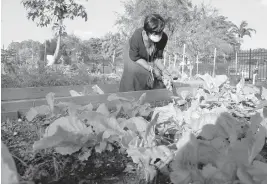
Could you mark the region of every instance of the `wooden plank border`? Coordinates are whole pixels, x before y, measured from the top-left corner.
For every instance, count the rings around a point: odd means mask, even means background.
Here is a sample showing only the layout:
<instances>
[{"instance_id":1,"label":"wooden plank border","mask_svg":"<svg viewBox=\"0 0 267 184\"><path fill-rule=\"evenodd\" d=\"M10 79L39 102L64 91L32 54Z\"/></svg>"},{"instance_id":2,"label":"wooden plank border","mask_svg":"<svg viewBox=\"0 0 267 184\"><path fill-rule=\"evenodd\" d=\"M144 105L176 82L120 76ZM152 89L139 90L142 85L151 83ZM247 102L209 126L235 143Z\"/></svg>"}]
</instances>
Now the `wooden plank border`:
<instances>
[{"instance_id":1,"label":"wooden plank border","mask_svg":"<svg viewBox=\"0 0 267 184\"><path fill-rule=\"evenodd\" d=\"M1 117L2 117L2 121L4 121L8 118L12 119L13 118L17 118L18 113L17 112L19 111L24 113L28 111L31 107L46 105L47 103L45 99L36 99L34 100L28 100L12 101L2 102L1 106L2 110ZM55 103L62 102L72 102L78 105L85 105L90 103L95 106L101 103L104 103L110 108L114 107L114 102L107 101L107 99L110 94L104 94L102 95L93 95L74 97L55 97ZM132 99L137 100L138 100L143 93L146 93L146 97L145 101L148 102L160 101L165 100L170 100L171 95L173 94L169 91L165 89L157 89L159 90L138 91L117 93L118 96Z\"/></svg>"},{"instance_id":2,"label":"wooden plank border","mask_svg":"<svg viewBox=\"0 0 267 184\"><path fill-rule=\"evenodd\" d=\"M119 91L119 84L117 83L115 84L100 84L84 85L64 86L43 87L39 87L19 88L2 88L1 101L14 101L18 100L35 99L45 99L45 96L50 92L56 93L55 94L55 96L60 97L70 97L70 95L69 91L72 90L79 92L83 91L85 87L87 89L89 93L94 91L93 90L92 88L94 85L98 85L101 90L105 93L118 93ZM191 84L175 82L176 83L174 83L177 88L194 86L194 84L193 85ZM199 85L200 84L195 84L195 85Z\"/></svg>"},{"instance_id":3,"label":"wooden plank border","mask_svg":"<svg viewBox=\"0 0 267 184\"><path fill-rule=\"evenodd\" d=\"M2 88L1 101L19 100L30 99L38 99L45 98L45 97L49 92L53 92L58 97L70 97L70 95L69 91L72 90L79 92L83 91L85 87L88 91L89 92L93 92L92 86L97 85L98 85L101 90L105 93L115 93L119 91L119 84L93 84L91 85L84 85L68 86L64 86L44 87L39 87L19 88Z\"/></svg>"}]
</instances>

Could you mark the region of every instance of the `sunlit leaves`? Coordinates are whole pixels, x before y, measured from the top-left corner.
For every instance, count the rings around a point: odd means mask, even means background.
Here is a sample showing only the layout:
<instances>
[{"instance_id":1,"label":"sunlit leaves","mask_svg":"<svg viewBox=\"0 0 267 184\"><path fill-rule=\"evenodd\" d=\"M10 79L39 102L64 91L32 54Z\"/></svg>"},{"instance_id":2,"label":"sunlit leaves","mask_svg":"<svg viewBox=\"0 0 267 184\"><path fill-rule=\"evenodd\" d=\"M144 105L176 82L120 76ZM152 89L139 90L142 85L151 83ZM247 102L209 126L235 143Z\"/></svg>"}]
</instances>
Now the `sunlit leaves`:
<instances>
[{"instance_id":1,"label":"sunlit leaves","mask_svg":"<svg viewBox=\"0 0 267 184\"><path fill-rule=\"evenodd\" d=\"M152 108L153 113L152 117L140 117L139 113L133 112L141 106L145 107L146 97L145 92L138 100L124 97L115 94L109 95L108 100L116 105L123 117L116 118L117 113L111 113L106 104L100 104L96 111L89 105L83 107L69 103L67 104L69 116L59 118L49 125L43 138L34 143L34 150L54 147L58 153L76 155L81 160L86 160L95 152L112 151L117 144L122 152L126 152L133 162L142 167L147 181L153 181L159 171L169 175L173 183L181 184L194 183L220 183L233 182L238 179L244 183L264 183L266 179L266 170L267 164L261 161L261 152L266 142L266 119L259 106L257 114L254 107L246 107L242 103L252 99L244 98L257 90L251 90L245 83L240 91L236 90L236 86L231 88L225 83L225 78L221 76L205 78L201 77L208 84L202 89L195 89L193 95L181 94L185 99L185 105L189 106L183 109L174 101L162 107ZM51 92L48 96L50 106L53 105L54 98ZM232 102L231 94L243 100ZM240 118L240 114L245 114L247 118ZM127 113L130 117L124 118ZM217 101L211 101L213 97ZM170 171L167 167L172 166ZM202 96L205 100L201 101ZM213 87L216 87L215 93Z\"/></svg>"},{"instance_id":2,"label":"sunlit leaves","mask_svg":"<svg viewBox=\"0 0 267 184\"><path fill-rule=\"evenodd\" d=\"M226 17L219 15L217 11L213 8L211 8L203 4L199 6L193 6L190 1L164 0L144 0L140 1L132 0L133 1L128 1L123 4L125 11L123 14L118 14L116 25L118 26L120 30L126 37L130 37L134 30L138 27L142 27L144 18L148 14L157 12L157 13L161 14L166 21L166 26L165 31L168 35L169 39L168 44L168 53L180 53L179 47L183 47L184 42L187 46L187 54L193 58L197 54L201 53L200 57L210 55L216 46L219 55L229 53L233 48L231 47L237 43L235 36L230 30L234 25L233 23L229 21Z\"/></svg>"},{"instance_id":3,"label":"sunlit leaves","mask_svg":"<svg viewBox=\"0 0 267 184\"><path fill-rule=\"evenodd\" d=\"M33 20L31 21L36 21L37 25L41 27L47 26L51 24L52 23L57 22L60 20L67 19L65 18L73 19L76 17L80 17L86 20L87 22L87 14L84 6L80 4L79 4L73 0L39 0L33 1L35 0L22 0L21 2L26 9L27 11L27 18Z\"/></svg>"},{"instance_id":4,"label":"sunlit leaves","mask_svg":"<svg viewBox=\"0 0 267 184\"><path fill-rule=\"evenodd\" d=\"M16 166L11 154L10 153L6 145L1 141L1 183L10 184L19 183L19 180L17 171Z\"/></svg>"}]
</instances>

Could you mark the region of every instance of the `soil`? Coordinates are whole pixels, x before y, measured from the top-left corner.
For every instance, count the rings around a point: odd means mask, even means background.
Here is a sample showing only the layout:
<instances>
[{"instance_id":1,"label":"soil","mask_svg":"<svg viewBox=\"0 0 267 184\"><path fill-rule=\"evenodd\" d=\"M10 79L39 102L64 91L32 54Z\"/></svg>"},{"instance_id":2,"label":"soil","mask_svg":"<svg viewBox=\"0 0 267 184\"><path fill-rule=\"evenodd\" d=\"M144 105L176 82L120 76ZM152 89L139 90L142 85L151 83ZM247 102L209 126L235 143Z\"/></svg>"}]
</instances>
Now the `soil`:
<instances>
[{"instance_id":1,"label":"soil","mask_svg":"<svg viewBox=\"0 0 267 184\"><path fill-rule=\"evenodd\" d=\"M30 123L25 120L21 121L10 121L2 122L1 127L1 134L2 132L1 140L8 148L14 159L20 177L21 183L52 184L112 184L145 184L142 168L137 169L137 165L132 162L131 158L124 153L121 153L119 148L116 148L112 151L107 151L100 153L93 152L91 156L85 161L81 161L74 155L61 155L57 153L52 149L48 149L40 151L33 152L32 146L35 141L39 140L46 127L45 122L47 122L44 117L39 117ZM166 184L171 183L169 178L160 174L159 174L153 184ZM124 172L127 166L134 169ZM157 104L158 105L163 105L168 102Z\"/></svg>"},{"instance_id":2,"label":"soil","mask_svg":"<svg viewBox=\"0 0 267 184\"><path fill-rule=\"evenodd\" d=\"M2 141L8 148L14 159L18 172L21 177L21 183L29 183L28 181L38 184L145 184L144 175L144 171L136 166L128 156L125 153L121 153L120 149L117 147L112 151L106 151L101 153L92 152L92 155L85 161L81 161L74 155L61 155L57 153L52 149L49 149L33 152L32 148L33 142L39 140L47 125L45 125L46 119L43 117L37 117L33 122L21 121L6 121L1 124ZM156 179L151 183L156 184L171 184L169 177L159 173ZM261 153L263 159L267 160L267 143ZM164 102L154 102L153 106L160 106L167 105L168 101ZM133 168L130 170L124 171L127 168ZM186 109L186 107L181 107L182 109Z\"/></svg>"}]
</instances>

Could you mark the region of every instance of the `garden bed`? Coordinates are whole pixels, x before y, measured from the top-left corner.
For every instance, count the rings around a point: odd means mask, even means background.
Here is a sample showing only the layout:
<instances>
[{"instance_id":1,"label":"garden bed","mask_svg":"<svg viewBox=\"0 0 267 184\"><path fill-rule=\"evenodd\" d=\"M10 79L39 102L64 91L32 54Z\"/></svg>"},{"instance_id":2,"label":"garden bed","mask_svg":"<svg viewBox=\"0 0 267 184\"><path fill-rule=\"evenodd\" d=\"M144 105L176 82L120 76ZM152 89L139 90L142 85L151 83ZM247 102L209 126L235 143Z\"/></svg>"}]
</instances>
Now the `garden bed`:
<instances>
[{"instance_id":1,"label":"garden bed","mask_svg":"<svg viewBox=\"0 0 267 184\"><path fill-rule=\"evenodd\" d=\"M26 120L12 121L7 120L1 124L2 141L8 148L14 159L21 182L22 183L32 182L42 184L59 184L63 183L88 184L138 184L146 183L143 169L138 168L137 166L127 154L121 152L120 148L115 145L112 151L107 150L101 153L93 152L92 153L88 160L80 161L76 155L63 155L56 153L54 149L47 149L33 152L33 146L34 142L39 140L48 125L45 117L40 116L30 122ZM155 184L165 184L170 183L169 178L159 173L159 177L155 180ZM157 101L152 104L153 107L165 105L163 104L168 104L169 101Z\"/></svg>"},{"instance_id":2,"label":"garden bed","mask_svg":"<svg viewBox=\"0 0 267 184\"><path fill-rule=\"evenodd\" d=\"M55 103L51 98L45 109L51 110L44 115L38 114L33 117L28 114L21 122L10 121L2 122L2 140L7 146L12 154L22 181L32 181L36 183L48 183L52 184L67 183L112 183L116 184L131 183L180 183L199 182L204 184L208 183L245 182L249 180L263 184L267 179L267 146L266 140L267 116L267 95L264 88L260 90L240 83L235 87L230 86L226 83L222 85L213 79L209 79L210 84L205 85L205 89L190 89L179 92L179 96L169 100L161 101L155 100L152 104L145 103L146 94L141 95L140 100L134 100L114 94L108 95L107 101L114 101L114 108L108 110L106 103L100 104L95 108L91 105L78 105L67 103ZM61 108L59 112L54 107Z\"/></svg>"}]
</instances>

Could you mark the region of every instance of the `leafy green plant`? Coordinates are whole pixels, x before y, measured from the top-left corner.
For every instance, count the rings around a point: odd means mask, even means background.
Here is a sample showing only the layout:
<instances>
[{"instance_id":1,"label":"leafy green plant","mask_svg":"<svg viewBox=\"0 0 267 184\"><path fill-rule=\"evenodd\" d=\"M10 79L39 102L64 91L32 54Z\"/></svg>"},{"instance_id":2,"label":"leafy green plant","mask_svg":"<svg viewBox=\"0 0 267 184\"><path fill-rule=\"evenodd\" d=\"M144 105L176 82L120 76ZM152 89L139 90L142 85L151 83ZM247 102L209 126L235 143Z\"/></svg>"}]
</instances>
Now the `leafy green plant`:
<instances>
[{"instance_id":1,"label":"leafy green plant","mask_svg":"<svg viewBox=\"0 0 267 184\"><path fill-rule=\"evenodd\" d=\"M95 74L87 72L88 65L84 64L79 64L77 69L73 71L67 66L58 66L55 68L47 68L40 72L39 68L27 64L23 64L16 69L17 75L15 76L10 74L1 76L1 83L2 81L1 87L4 88L20 87L21 88L27 87L56 86L80 85L96 83L112 83L120 81L120 76L116 74Z\"/></svg>"},{"instance_id":2,"label":"leafy green plant","mask_svg":"<svg viewBox=\"0 0 267 184\"><path fill-rule=\"evenodd\" d=\"M55 33L57 37L57 45L56 50L54 54L53 60L49 64L51 65L55 63L59 58L59 54L61 42L61 38L65 33L65 27L63 23L64 20L69 19L73 20L76 17L80 17L86 20L87 22L87 14L83 5L80 4L73 0L40 0L36 1L26 0L22 0L22 4L26 9L28 11L27 18L32 20L33 21L37 21L37 26L44 27L45 25L45 27L52 24L52 28Z\"/></svg>"},{"instance_id":3,"label":"leafy green plant","mask_svg":"<svg viewBox=\"0 0 267 184\"><path fill-rule=\"evenodd\" d=\"M238 43L234 33L229 30L236 26L224 16L218 14L218 12L215 8L202 4L198 6L194 5L189 1L165 0L152 0L154 1L145 0L141 1L135 0L125 2L123 4L125 12L121 14L118 14L116 24L124 37L129 38L133 32L138 27L142 27L144 16L156 12L162 15L166 22L166 26L165 31L168 35L169 39L165 49L168 55L175 55L180 56L183 52L183 44L186 44L186 53L190 60L195 60L198 54L200 59L204 56L209 56L213 54L214 48L217 48L217 55L229 54L233 50L233 46ZM180 61L182 58L178 57Z\"/></svg>"},{"instance_id":4,"label":"leafy green plant","mask_svg":"<svg viewBox=\"0 0 267 184\"><path fill-rule=\"evenodd\" d=\"M121 152L126 153L139 167L144 169L144 176L147 182L154 182L159 171L170 178L172 182L177 184L198 183L231 183L235 182L248 183L266 183L267 162L261 156L261 152L266 143L266 104L261 98L265 98L265 87L261 97L254 96L261 91L252 86L246 85L241 81L235 86L230 86L224 76L211 77L207 74L202 76L198 76L197 80L201 80L204 85L179 91L180 96L174 97L173 101L167 105L153 108L144 103L146 99L146 94L141 95L139 100L125 98L112 93L107 99L113 102L117 108L111 112L105 104L100 104L95 111L91 104L83 106L70 103L54 103L54 97L52 93L47 94L48 106L38 107L28 112L36 116L43 115L49 118L55 118L47 128L42 138L33 144L34 150L54 148L57 153L64 155L72 155L83 161L87 160L93 152L102 153L106 151L111 151L115 148L119 148ZM63 115L59 109L67 111L67 115L58 117L57 115ZM185 100L182 105L179 100Z\"/></svg>"},{"instance_id":5,"label":"leafy green plant","mask_svg":"<svg viewBox=\"0 0 267 184\"><path fill-rule=\"evenodd\" d=\"M243 21L241 22L239 28L236 24L230 31L233 33L237 35L238 39L238 44L239 50L242 42L242 40L244 36L249 36L249 37L253 36L251 34L252 32L256 33L256 30L251 28L246 27L248 26L248 23L245 21Z\"/></svg>"}]
</instances>

